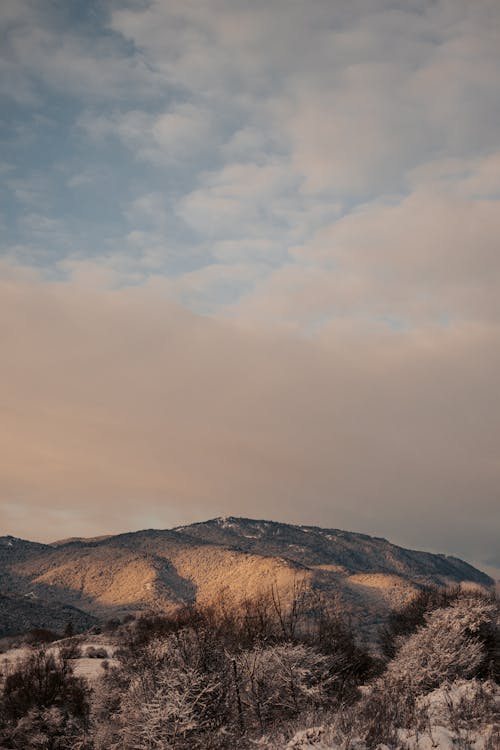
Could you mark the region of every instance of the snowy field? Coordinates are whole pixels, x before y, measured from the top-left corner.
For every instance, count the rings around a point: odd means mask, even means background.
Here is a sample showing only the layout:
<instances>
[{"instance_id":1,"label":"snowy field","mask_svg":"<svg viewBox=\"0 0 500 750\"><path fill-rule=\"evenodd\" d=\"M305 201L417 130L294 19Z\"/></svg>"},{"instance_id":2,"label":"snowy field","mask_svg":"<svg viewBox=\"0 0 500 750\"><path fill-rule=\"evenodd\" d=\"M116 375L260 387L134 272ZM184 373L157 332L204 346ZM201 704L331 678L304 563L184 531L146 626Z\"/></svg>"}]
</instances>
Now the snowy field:
<instances>
[{"instance_id":1,"label":"snowy field","mask_svg":"<svg viewBox=\"0 0 500 750\"><path fill-rule=\"evenodd\" d=\"M102 675L105 668L105 663L110 666L118 666L118 660L114 658L114 654L117 649L117 645L109 642L84 641L78 644L81 654L80 658L70 659L75 675L83 677L90 681L96 680ZM0 655L0 672L4 672L13 666L29 657L30 654L34 652L29 646L25 646L17 648L13 648ZM67 641L51 643L47 648L47 652L57 654L61 646L66 645ZM107 656L88 656L93 652L105 652Z\"/></svg>"}]
</instances>

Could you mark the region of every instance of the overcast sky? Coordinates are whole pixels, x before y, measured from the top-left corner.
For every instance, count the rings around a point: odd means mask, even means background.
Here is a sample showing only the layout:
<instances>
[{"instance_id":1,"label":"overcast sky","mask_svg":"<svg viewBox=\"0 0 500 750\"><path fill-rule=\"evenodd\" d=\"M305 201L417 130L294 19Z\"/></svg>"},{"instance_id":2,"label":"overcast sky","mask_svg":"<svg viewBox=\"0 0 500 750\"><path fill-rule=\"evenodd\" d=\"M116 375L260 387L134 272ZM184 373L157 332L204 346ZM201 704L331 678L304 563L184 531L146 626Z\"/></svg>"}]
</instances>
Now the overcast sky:
<instances>
[{"instance_id":1,"label":"overcast sky","mask_svg":"<svg viewBox=\"0 0 500 750\"><path fill-rule=\"evenodd\" d=\"M498 548L500 495L500 5L498 0L245 0L2 0L0 48L0 232L0 532L40 540L173 525L228 514L331 526L384 536L402 545L459 555L479 565L500 567Z\"/></svg>"}]
</instances>

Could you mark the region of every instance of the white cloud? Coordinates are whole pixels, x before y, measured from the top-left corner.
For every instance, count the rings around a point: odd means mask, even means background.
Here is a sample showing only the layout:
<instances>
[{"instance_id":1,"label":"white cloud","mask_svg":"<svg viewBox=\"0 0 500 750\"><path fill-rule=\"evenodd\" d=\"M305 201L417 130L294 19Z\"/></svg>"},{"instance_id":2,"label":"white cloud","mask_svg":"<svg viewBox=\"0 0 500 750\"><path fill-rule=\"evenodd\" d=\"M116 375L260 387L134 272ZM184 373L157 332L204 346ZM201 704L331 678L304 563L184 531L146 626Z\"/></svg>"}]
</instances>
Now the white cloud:
<instances>
[{"instance_id":1,"label":"white cloud","mask_svg":"<svg viewBox=\"0 0 500 750\"><path fill-rule=\"evenodd\" d=\"M189 104L181 104L171 111L165 112L155 119L151 127L152 137L166 157L173 160L185 158L192 158L202 150L206 148L211 131L211 113L197 108Z\"/></svg>"},{"instance_id":2,"label":"white cloud","mask_svg":"<svg viewBox=\"0 0 500 750\"><path fill-rule=\"evenodd\" d=\"M5 93L22 103L41 102L42 98L38 89L40 85L56 92L87 100L96 99L103 100L128 98L132 93L142 99L158 94L162 87L162 80L145 62L138 51L132 57L116 35L105 34L90 36L81 28L61 24L56 9L48 7L43 3L26 2L12 3L3 3L0 12L0 27L7 33L3 51L7 76Z\"/></svg>"},{"instance_id":3,"label":"white cloud","mask_svg":"<svg viewBox=\"0 0 500 750\"><path fill-rule=\"evenodd\" d=\"M496 290L500 281L500 264L495 240L500 231L500 198L486 195L495 185L493 174L499 156L493 153L490 158L475 162L449 165L455 175L451 186L443 164L431 179L427 169L420 173L420 183L415 174L413 189L407 196L389 201L374 201L324 227L311 239L291 251L295 261L277 269L241 303L235 312L242 316L277 319L305 325L338 317L386 319L389 325L396 323L415 326L430 322L455 323L466 320L499 320L500 307Z\"/></svg>"},{"instance_id":4,"label":"white cloud","mask_svg":"<svg viewBox=\"0 0 500 750\"><path fill-rule=\"evenodd\" d=\"M252 121L240 134L255 139L258 133L268 144L271 136L290 152L291 162L309 190L360 193L400 184L402 174L425 155L476 150L480 133L482 145L489 150L498 141L494 125L500 106L496 83L500 70L498 51L499 7L487 2L465 3L405 4L401 9L388 2L331 3L313 2L305 6L276 3L265 8L221 2L210 13L206 7L189 3L153 3L144 11L117 11L112 18L113 27L133 39L169 82L184 86L192 97L211 101L212 108L244 112ZM233 138L226 147L229 156L238 145Z\"/></svg>"},{"instance_id":5,"label":"white cloud","mask_svg":"<svg viewBox=\"0 0 500 750\"><path fill-rule=\"evenodd\" d=\"M188 104L180 103L163 112L151 114L138 110L130 110L126 112L115 112L107 115L97 114L87 111L79 119L79 127L94 139L118 138L124 146L131 150L135 157L156 164L167 165L173 163L195 162L204 153L215 147L212 117L210 111Z\"/></svg>"},{"instance_id":6,"label":"white cloud","mask_svg":"<svg viewBox=\"0 0 500 750\"><path fill-rule=\"evenodd\" d=\"M124 212L126 217L131 224L138 223L144 223L149 226L160 228L164 227L166 220L165 198L160 192L151 192L140 196L132 201L127 207Z\"/></svg>"},{"instance_id":7,"label":"white cloud","mask_svg":"<svg viewBox=\"0 0 500 750\"><path fill-rule=\"evenodd\" d=\"M202 178L200 187L184 197L179 203L177 208L178 212L186 222L208 237L258 237L271 231L276 232L276 224L283 233L282 219L285 223L284 232L288 230L287 224L294 212L301 209L293 192L294 177L285 164L271 161L265 164L234 163L228 164L221 170L208 173ZM287 206L287 196L291 194L291 199Z\"/></svg>"}]
</instances>

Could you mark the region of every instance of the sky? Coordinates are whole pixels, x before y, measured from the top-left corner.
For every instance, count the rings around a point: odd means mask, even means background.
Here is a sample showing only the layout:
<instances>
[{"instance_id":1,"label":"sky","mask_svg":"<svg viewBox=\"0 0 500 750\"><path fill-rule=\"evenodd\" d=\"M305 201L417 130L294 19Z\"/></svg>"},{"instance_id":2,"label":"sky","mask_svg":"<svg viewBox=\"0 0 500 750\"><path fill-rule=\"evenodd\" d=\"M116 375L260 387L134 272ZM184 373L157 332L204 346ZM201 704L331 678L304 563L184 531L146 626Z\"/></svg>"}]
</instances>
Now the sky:
<instances>
[{"instance_id":1,"label":"sky","mask_svg":"<svg viewBox=\"0 0 500 750\"><path fill-rule=\"evenodd\" d=\"M500 291L500 2L490 0L2 0L0 16L0 532L40 540L178 525L221 515L237 515L349 529L385 537L401 545L453 554L500 574Z\"/></svg>"}]
</instances>

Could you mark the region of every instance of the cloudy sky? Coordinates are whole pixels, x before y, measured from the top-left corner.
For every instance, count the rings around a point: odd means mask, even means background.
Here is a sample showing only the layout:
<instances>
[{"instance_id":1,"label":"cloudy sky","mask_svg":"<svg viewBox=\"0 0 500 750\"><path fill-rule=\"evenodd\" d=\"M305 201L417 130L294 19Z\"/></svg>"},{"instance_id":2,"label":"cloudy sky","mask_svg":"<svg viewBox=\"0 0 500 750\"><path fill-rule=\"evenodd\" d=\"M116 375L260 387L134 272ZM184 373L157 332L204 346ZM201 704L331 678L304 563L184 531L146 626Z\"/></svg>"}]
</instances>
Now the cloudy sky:
<instances>
[{"instance_id":1,"label":"cloudy sky","mask_svg":"<svg viewBox=\"0 0 500 750\"><path fill-rule=\"evenodd\" d=\"M496 0L5 0L1 2L0 86L0 239L0 532L41 540L171 525L228 514L332 526L381 535L404 545L456 554L483 566L500 566L498 554L500 475L500 3Z\"/></svg>"}]
</instances>

